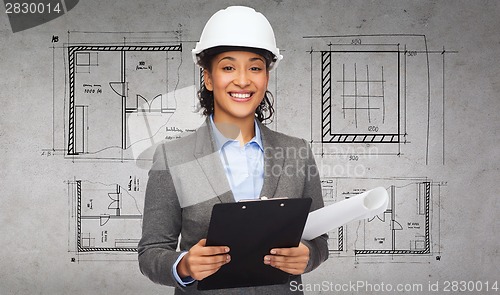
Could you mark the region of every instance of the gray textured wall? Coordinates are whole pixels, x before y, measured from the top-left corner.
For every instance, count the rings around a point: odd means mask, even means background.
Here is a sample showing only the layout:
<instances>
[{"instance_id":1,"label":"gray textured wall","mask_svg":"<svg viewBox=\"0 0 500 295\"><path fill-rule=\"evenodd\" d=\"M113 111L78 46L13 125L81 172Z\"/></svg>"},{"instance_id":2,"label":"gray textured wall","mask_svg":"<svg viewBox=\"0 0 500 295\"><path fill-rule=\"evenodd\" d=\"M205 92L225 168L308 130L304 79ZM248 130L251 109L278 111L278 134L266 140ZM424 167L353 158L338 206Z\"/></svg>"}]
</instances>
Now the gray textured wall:
<instances>
[{"instance_id":1,"label":"gray textured wall","mask_svg":"<svg viewBox=\"0 0 500 295\"><path fill-rule=\"evenodd\" d=\"M278 71L277 94L279 102L277 130L310 139L310 114L303 111L311 109L309 48L314 45L303 36L321 35L416 34L425 36L430 49L441 50L444 46L455 53L447 55L446 66L445 125L444 142L435 139L441 136L439 119L431 129L427 165L417 139L404 148L405 156L363 158L360 163L371 169L365 177L388 177L425 176L437 181L446 181L440 202L434 203L434 226L439 226L439 248L441 259L398 258L401 263L355 263L353 258L333 257L305 278L309 283L364 281L374 284L420 283L426 291L429 282L439 281L441 290L446 281L489 281L490 286L499 279L499 225L496 186L499 179L499 149L500 79L498 62L500 54L500 6L498 1L237 1L264 13L272 24L285 57ZM138 168L134 164L99 161L74 162L59 155L47 157L41 151L53 147L64 148L63 117L66 113L61 102L67 94L61 43L66 41L68 31L131 31L136 32L181 30L185 47L193 46L206 20L217 10L235 3L231 1L107 1L85 0L63 16L29 30L13 33L4 12L0 18L0 63L1 67L0 112L0 190L1 194L0 211L0 294L167 294L172 290L153 284L141 275L133 255L124 261L116 261L113 255L107 255L105 261L89 261L71 262L74 238L71 234L73 204L69 201L66 181L76 177L116 184L131 175L140 175L144 184L146 171L132 172ZM418 112L410 109L415 122L426 122L426 111ZM56 34L62 38L55 51L50 40ZM345 157L333 157L332 162L345 163ZM436 247L438 237L434 235L432 244ZM413 92L420 93L426 90L414 88ZM412 77L417 86L420 77ZM181 79L181 86L191 85Z\"/></svg>"}]
</instances>

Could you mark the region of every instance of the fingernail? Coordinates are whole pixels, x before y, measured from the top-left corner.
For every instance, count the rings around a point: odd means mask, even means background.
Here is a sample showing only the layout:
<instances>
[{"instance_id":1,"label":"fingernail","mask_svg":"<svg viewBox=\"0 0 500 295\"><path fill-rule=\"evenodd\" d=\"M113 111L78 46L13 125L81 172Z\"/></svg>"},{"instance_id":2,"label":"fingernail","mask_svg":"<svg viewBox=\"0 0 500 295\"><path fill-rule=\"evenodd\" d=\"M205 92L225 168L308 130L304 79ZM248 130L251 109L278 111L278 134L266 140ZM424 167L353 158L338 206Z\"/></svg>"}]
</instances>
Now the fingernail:
<instances>
[{"instance_id":1,"label":"fingernail","mask_svg":"<svg viewBox=\"0 0 500 295\"><path fill-rule=\"evenodd\" d=\"M269 256L265 256L264 259L266 261L270 261L270 257Z\"/></svg>"},{"instance_id":2,"label":"fingernail","mask_svg":"<svg viewBox=\"0 0 500 295\"><path fill-rule=\"evenodd\" d=\"M269 252L272 254L276 254L276 249L275 251L274 249Z\"/></svg>"},{"instance_id":3,"label":"fingernail","mask_svg":"<svg viewBox=\"0 0 500 295\"><path fill-rule=\"evenodd\" d=\"M230 251L231 250L227 247L225 247L225 251L226 253Z\"/></svg>"},{"instance_id":4,"label":"fingernail","mask_svg":"<svg viewBox=\"0 0 500 295\"><path fill-rule=\"evenodd\" d=\"M228 263L231 259L230 255L227 255L226 260Z\"/></svg>"}]
</instances>

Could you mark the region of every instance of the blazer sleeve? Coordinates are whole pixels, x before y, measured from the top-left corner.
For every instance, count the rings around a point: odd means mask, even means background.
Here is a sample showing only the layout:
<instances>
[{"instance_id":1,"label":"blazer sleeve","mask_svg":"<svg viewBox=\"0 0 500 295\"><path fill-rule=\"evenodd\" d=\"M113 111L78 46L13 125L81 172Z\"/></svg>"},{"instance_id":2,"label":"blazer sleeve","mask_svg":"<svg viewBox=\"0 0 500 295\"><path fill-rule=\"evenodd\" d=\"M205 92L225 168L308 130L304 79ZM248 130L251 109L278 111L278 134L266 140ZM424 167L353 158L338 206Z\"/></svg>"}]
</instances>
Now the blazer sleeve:
<instances>
[{"instance_id":1,"label":"blazer sleeve","mask_svg":"<svg viewBox=\"0 0 500 295\"><path fill-rule=\"evenodd\" d=\"M138 246L138 258L140 271L152 281L159 284L181 287L174 278L172 272L173 264L181 253L176 251L182 222L182 211L176 193L171 175L168 166L165 147L162 143L156 150L153 159L153 165L150 171L145 196L142 230L142 237Z\"/></svg>"},{"instance_id":2,"label":"blazer sleeve","mask_svg":"<svg viewBox=\"0 0 500 295\"><path fill-rule=\"evenodd\" d=\"M305 183L303 192L311 196L312 200L310 211L313 211L323 207L324 203L322 194L321 183L318 168L317 168L313 153L308 144L304 139L304 142L308 150L307 158L305 168ZM304 240L300 241L309 248L310 256L308 264L305 270L306 273L311 271L318 267L323 262L327 259L329 254L327 240L328 236L326 233L310 241Z\"/></svg>"}]
</instances>

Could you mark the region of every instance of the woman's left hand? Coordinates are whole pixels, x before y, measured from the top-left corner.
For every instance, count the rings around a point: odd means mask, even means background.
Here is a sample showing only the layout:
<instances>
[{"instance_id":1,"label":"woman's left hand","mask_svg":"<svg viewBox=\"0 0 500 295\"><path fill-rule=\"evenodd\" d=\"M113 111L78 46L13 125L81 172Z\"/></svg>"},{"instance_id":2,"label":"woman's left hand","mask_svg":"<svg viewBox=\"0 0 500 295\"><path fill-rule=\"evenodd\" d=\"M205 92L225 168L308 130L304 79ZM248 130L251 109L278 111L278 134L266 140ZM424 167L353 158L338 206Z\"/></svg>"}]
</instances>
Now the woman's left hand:
<instances>
[{"instance_id":1,"label":"woman's left hand","mask_svg":"<svg viewBox=\"0 0 500 295\"><path fill-rule=\"evenodd\" d=\"M264 263L272 266L290 274L297 275L303 274L305 270L309 260L309 248L301 242L298 247L286 248L280 248L272 249L269 255L264 256Z\"/></svg>"}]
</instances>

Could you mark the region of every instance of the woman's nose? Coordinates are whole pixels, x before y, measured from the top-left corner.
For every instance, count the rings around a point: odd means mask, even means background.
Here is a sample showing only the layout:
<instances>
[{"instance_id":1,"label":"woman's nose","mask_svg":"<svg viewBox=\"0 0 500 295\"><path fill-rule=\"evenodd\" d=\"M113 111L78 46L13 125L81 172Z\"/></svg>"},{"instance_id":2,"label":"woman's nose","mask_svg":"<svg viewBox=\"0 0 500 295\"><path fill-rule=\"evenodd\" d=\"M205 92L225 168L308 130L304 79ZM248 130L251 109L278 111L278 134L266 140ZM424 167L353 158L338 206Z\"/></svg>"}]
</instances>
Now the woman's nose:
<instances>
[{"instance_id":1,"label":"woman's nose","mask_svg":"<svg viewBox=\"0 0 500 295\"><path fill-rule=\"evenodd\" d=\"M250 81L248 75L246 71L238 71L237 75L235 78L234 83L242 88L243 88L249 85L250 83Z\"/></svg>"}]
</instances>

